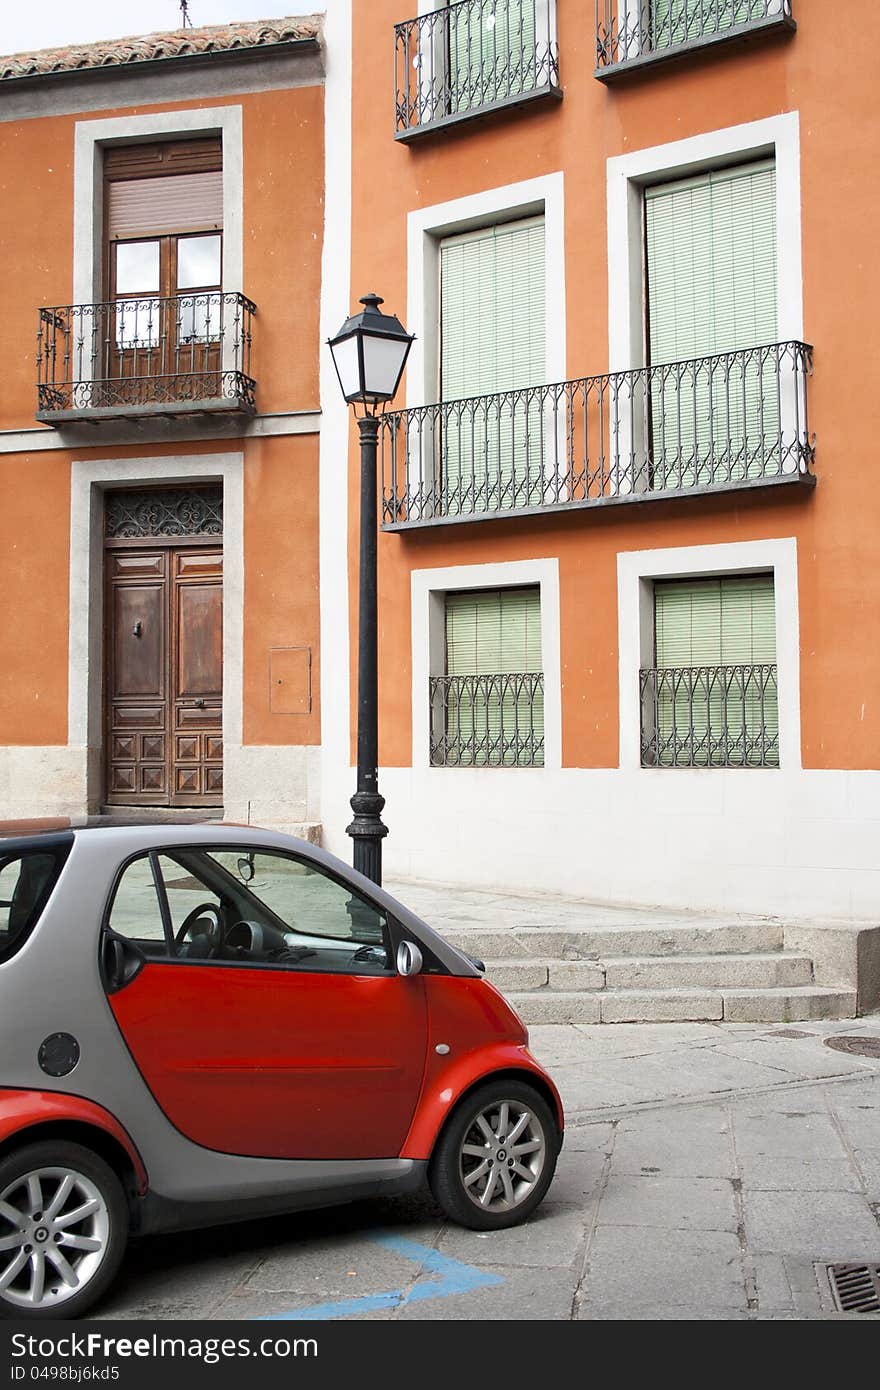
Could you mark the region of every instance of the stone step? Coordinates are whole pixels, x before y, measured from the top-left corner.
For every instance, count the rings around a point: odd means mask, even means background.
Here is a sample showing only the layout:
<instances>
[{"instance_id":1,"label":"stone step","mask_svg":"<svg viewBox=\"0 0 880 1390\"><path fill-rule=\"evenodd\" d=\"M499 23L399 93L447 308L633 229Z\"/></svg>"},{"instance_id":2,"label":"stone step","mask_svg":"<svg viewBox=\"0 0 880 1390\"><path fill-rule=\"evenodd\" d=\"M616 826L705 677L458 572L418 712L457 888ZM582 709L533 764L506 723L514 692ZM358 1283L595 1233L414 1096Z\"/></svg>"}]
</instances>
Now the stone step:
<instances>
[{"instance_id":1,"label":"stone step","mask_svg":"<svg viewBox=\"0 0 880 1390\"><path fill-rule=\"evenodd\" d=\"M567 926L513 926L503 930L457 927L438 922L442 934L460 948L481 959L510 959L519 957L573 961L603 960L609 957L662 957L779 952L783 946L783 924L775 921L738 923L692 923L680 918L666 926L577 927Z\"/></svg>"},{"instance_id":2,"label":"stone step","mask_svg":"<svg viewBox=\"0 0 880 1390\"><path fill-rule=\"evenodd\" d=\"M785 988L676 989L630 990L616 989L571 991L551 990L504 991L506 996L526 1025L575 1023L588 1024L627 1022L717 1021L746 1022L790 1022L853 1017L856 1011L856 996L854 991L816 986L793 986Z\"/></svg>"},{"instance_id":3,"label":"stone step","mask_svg":"<svg viewBox=\"0 0 880 1390\"><path fill-rule=\"evenodd\" d=\"M763 953L652 957L605 957L597 961L561 960L519 957L486 961L487 975L501 990L531 991L538 990L576 991L612 989L633 990L723 988L762 989L809 985L813 983L813 965L809 955L792 952L767 952Z\"/></svg>"}]
</instances>

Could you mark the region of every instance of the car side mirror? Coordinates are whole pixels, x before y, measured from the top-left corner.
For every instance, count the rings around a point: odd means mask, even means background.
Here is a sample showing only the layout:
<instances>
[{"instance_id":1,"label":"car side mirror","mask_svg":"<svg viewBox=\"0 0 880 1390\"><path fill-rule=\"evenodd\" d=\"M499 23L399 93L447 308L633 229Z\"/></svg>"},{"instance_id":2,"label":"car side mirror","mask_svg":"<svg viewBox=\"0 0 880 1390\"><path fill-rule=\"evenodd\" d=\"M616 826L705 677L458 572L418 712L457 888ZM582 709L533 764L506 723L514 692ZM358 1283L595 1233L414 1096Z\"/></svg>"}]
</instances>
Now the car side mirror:
<instances>
[{"instance_id":1,"label":"car side mirror","mask_svg":"<svg viewBox=\"0 0 880 1390\"><path fill-rule=\"evenodd\" d=\"M420 949L415 943L405 939L400 944L397 951L396 964L398 974L403 977L413 976L419 974L423 967L423 957Z\"/></svg>"}]
</instances>

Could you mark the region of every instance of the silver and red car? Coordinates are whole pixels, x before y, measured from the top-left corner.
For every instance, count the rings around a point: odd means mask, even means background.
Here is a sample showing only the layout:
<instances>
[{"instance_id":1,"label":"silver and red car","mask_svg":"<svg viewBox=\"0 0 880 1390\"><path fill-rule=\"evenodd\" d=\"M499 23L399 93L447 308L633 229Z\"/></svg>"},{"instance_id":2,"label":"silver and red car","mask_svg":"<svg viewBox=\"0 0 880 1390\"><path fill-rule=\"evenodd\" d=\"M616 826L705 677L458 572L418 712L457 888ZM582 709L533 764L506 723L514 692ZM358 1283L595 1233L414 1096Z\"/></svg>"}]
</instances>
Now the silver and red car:
<instances>
[{"instance_id":1,"label":"silver and red car","mask_svg":"<svg viewBox=\"0 0 880 1390\"><path fill-rule=\"evenodd\" d=\"M412 1190L427 1182L443 1211L466 1226L491 1230L521 1221L539 1205L552 1179L564 1128L560 1098L549 1076L529 1052L526 1028L472 959L449 944L387 893L313 845L267 830L201 824L10 830L0 837L0 1316L39 1318L75 1317L91 1306L111 1284L130 1237Z\"/></svg>"}]
</instances>

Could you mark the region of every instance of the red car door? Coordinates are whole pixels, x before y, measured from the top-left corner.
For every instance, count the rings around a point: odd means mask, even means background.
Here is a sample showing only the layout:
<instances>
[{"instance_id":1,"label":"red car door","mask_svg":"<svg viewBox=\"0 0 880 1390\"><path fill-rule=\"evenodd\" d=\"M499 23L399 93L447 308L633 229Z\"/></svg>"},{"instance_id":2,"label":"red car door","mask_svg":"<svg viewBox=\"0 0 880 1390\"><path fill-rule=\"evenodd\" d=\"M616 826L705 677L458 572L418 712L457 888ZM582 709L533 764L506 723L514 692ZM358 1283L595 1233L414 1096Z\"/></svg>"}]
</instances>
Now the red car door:
<instances>
[{"instance_id":1,"label":"red car door","mask_svg":"<svg viewBox=\"0 0 880 1390\"><path fill-rule=\"evenodd\" d=\"M182 849L134 861L123 874L110 914L110 931L134 942L147 958L138 974L110 994L110 1007L145 1082L170 1121L192 1141L218 1151L271 1158L334 1159L394 1157L400 1153L414 1113L423 1077L427 1028L425 993L421 978L397 976L387 922L377 909L309 863L260 851Z\"/></svg>"}]
</instances>

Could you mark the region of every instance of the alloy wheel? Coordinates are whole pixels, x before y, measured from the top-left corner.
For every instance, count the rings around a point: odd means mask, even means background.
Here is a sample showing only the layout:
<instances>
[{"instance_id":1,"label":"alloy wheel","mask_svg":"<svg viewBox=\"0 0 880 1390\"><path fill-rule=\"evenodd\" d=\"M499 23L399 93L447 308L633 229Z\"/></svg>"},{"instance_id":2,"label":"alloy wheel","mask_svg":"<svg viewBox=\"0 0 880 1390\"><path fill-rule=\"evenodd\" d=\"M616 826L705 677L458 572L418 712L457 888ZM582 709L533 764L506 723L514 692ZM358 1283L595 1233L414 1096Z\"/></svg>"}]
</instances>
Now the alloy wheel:
<instances>
[{"instance_id":1,"label":"alloy wheel","mask_svg":"<svg viewBox=\"0 0 880 1390\"><path fill-rule=\"evenodd\" d=\"M69 1167L38 1167L14 1180L0 1194L0 1297L25 1311L61 1307L67 1300L82 1292L99 1271L110 1239L110 1212L100 1189L91 1179Z\"/></svg>"},{"instance_id":2,"label":"alloy wheel","mask_svg":"<svg viewBox=\"0 0 880 1390\"><path fill-rule=\"evenodd\" d=\"M477 1114L465 1134L460 1151L460 1170L462 1185L471 1202L483 1212L496 1213L513 1211L529 1198L544 1169L548 1149L543 1126L533 1111L521 1101L503 1100L488 1104Z\"/></svg>"}]
</instances>

